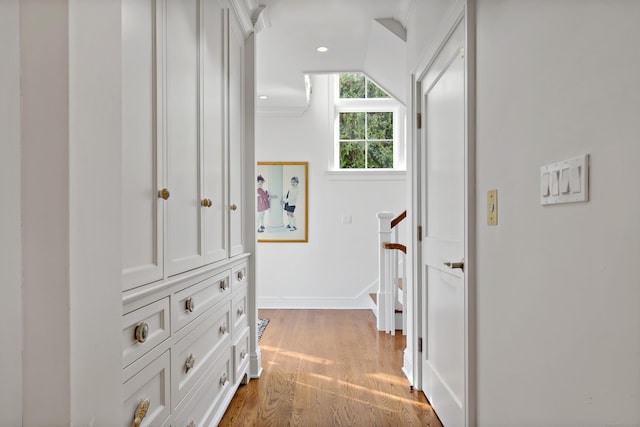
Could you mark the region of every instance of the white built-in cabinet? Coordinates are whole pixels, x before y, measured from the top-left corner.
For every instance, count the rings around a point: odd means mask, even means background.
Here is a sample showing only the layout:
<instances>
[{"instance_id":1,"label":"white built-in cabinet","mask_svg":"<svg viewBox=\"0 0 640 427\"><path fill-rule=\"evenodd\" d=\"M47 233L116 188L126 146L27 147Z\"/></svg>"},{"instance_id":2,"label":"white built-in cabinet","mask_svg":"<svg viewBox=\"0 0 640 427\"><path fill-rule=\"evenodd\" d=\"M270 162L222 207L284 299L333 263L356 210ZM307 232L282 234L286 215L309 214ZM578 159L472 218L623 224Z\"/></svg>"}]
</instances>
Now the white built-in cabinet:
<instances>
[{"instance_id":1,"label":"white built-in cabinet","mask_svg":"<svg viewBox=\"0 0 640 427\"><path fill-rule=\"evenodd\" d=\"M239 384L248 381L250 342L249 310L255 309L248 297L250 254L245 253L243 229L244 121L244 34L234 10L223 0L122 0L122 189L123 385L124 425L135 424L136 412L146 412L139 425L200 426L218 422Z\"/></svg>"},{"instance_id":2,"label":"white built-in cabinet","mask_svg":"<svg viewBox=\"0 0 640 427\"><path fill-rule=\"evenodd\" d=\"M123 283L125 291L158 280L241 254L244 250L242 193L243 159L243 58L244 38L235 14L216 0L124 0L123 6Z\"/></svg>"}]
</instances>

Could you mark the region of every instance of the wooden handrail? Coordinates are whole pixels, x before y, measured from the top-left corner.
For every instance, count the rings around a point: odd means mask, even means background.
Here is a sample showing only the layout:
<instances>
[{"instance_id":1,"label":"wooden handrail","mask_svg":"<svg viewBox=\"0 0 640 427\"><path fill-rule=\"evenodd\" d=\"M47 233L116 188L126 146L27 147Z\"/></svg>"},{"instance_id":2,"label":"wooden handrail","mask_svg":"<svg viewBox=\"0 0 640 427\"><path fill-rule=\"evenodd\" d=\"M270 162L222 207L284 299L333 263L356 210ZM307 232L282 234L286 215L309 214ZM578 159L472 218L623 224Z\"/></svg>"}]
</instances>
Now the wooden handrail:
<instances>
[{"instance_id":1,"label":"wooden handrail","mask_svg":"<svg viewBox=\"0 0 640 427\"><path fill-rule=\"evenodd\" d=\"M407 247L404 245L397 243L384 243L383 245L384 249L388 249L399 250L406 254L407 250Z\"/></svg>"},{"instance_id":2,"label":"wooden handrail","mask_svg":"<svg viewBox=\"0 0 640 427\"><path fill-rule=\"evenodd\" d=\"M397 226L402 220L406 218L407 212L406 210L404 211L391 221L391 228L393 228Z\"/></svg>"}]
</instances>

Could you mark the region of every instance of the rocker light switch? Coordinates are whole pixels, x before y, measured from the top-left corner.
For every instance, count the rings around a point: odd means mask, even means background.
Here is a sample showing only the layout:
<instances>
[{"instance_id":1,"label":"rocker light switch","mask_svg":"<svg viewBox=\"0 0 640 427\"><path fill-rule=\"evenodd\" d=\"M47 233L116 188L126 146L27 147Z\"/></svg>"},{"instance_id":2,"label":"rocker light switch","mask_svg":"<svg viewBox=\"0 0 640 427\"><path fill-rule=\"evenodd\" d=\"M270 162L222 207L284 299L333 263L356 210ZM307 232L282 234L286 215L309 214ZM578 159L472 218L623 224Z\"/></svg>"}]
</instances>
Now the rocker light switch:
<instances>
[{"instance_id":1,"label":"rocker light switch","mask_svg":"<svg viewBox=\"0 0 640 427\"><path fill-rule=\"evenodd\" d=\"M569 168L565 168L561 170L560 175L560 193L562 194L566 194L570 192L569 185L570 180L569 177L570 175Z\"/></svg>"},{"instance_id":2,"label":"rocker light switch","mask_svg":"<svg viewBox=\"0 0 640 427\"><path fill-rule=\"evenodd\" d=\"M570 159L560 161L540 167L540 200L542 205L547 205L580 202L585 202L589 200L588 190L589 184L589 154L584 155Z\"/></svg>"}]
</instances>

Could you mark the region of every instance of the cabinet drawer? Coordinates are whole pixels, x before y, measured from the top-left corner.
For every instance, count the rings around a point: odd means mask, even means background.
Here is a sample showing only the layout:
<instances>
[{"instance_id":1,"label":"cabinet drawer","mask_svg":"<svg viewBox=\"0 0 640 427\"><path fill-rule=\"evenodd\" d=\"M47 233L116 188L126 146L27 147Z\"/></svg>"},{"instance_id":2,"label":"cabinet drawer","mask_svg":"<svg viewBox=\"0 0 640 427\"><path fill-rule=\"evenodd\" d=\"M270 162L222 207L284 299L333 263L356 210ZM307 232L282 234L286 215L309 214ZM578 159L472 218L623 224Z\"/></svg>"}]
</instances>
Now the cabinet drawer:
<instances>
[{"instance_id":1,"label":"cabinet drawer","mask_svg":"<svg viewBox=\"0 0 640 427\"><path fill-rule=\"evenodd\" d=\"M207 373L206 378L203 384L175 418L174 427L206 426L210 425L217 413L220 417L224 412L224 408L220 407L224 400L224 396L231 391L231 362L229 352L222 353Z\"/></svg>"},{"instance_id":2,"label":"cabinet drawer","mask_svg":"<svg viewBox=\"0 0 640 427\"><path fill-rule=\"evenodd\" d=\"M234 296L232 300L232 310L231 314L233 321L233 329L234 337L237 331L241 331L248 326L248 319L247 312L249 305L248 306L247 290L246 286L236 294Z\"/></svg>"},{"instance_id":3,"label":"cabinet drawer","mask_svg":"<svg viewBox=\"0 0 640 427\"><path fill-rule=\"evenodd\" d=\"M169 337L170 333L169 326L169 298L167 297L124 315L123 320L122 336L123 352L122 359L124 368Z\"/></svg>"},{"instance_id":4,"label":"cabinet drawer","mask_svg":"<svg viewBox=\"0 0 640 427\"><path fill-rule=\"evenodd\" d=\"M229 301L217 307L212 308L210 313L202 314L208 318L190 332L174 346L174 352L172 356L172 379L173 399L175 406L179 405L186 395L201 379L211 366L212 361L223 352L229 353L230 339L230 310Z\"/></svg>"},{"instance_id":5,"label":"cabinet drawer","mask_svg":"<svg viewBox=\"0 0 640 427\"><path fill-rule=\"evenodd\" d=\"M246 263L243 263L233 267L231 275L232 283L232 291L234 292L242 286L248 282L248 269Z\"/></svg>"},{"instance_id":6,"label":"cabinet drawer","mask_svg":"<svg viewBox=\"0 0 640 427\"><path fill-rule=\"evenodd\" d=\"M249 327L246 327L240 336L235 342L232 348L233 357L234 383L235 385L240 381L247 370L249 363L250 339L250 331Z\"/></svg>"},{"instance_id":7,"label":"cabinet drawer","mask_svg":"<svg viewBox=\"0 0 640 427\"><path fill-rule=\"evenodd\" d=\"M231 292L230 270L223 272L198 283L176 293L173 300L173 323L172 330L175 332L181 329L209 308L228 297Z\"/></svg>"},{"instance_id":8,"label":"cabinet drawer","mask_svg":"<svg viewBox=\"0 0 640 427\"><path fill-rule=\"evenodd\" d=\"M125 382L123 386L124 403L123 404L123 416L122 425L131 427L138 407L144 401L148 400L148 409L146 415L142 421L141 426L160 426L166 421L170 414L169 383L170 352L168 350Z\"/></svg>"}]
</instances>

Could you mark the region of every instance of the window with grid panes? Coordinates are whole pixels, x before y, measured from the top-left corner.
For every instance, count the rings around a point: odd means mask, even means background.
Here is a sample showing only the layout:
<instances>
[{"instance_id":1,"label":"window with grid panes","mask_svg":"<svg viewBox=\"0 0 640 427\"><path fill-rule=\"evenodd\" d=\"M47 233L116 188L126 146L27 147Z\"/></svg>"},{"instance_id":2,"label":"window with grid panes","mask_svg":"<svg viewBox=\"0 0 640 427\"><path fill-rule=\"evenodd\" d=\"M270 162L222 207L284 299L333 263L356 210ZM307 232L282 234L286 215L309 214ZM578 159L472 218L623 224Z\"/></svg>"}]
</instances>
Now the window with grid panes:
<instances>
[{"instance_id":1,"label":"window with grid panes","mask_svg":"<svg viewBox=\"0 0 640 427\"><path fill-rule=\"evenodd\" d=\"M364 74L350 73L352 74L339 74L334 81L336 86L335 103L337 131L337 138L335 150L334 170L359 169L383 169L392 170L398 168L398 145L399 133L397 127L400 117L400 104Z\"/></svg>"}]
</instances>

